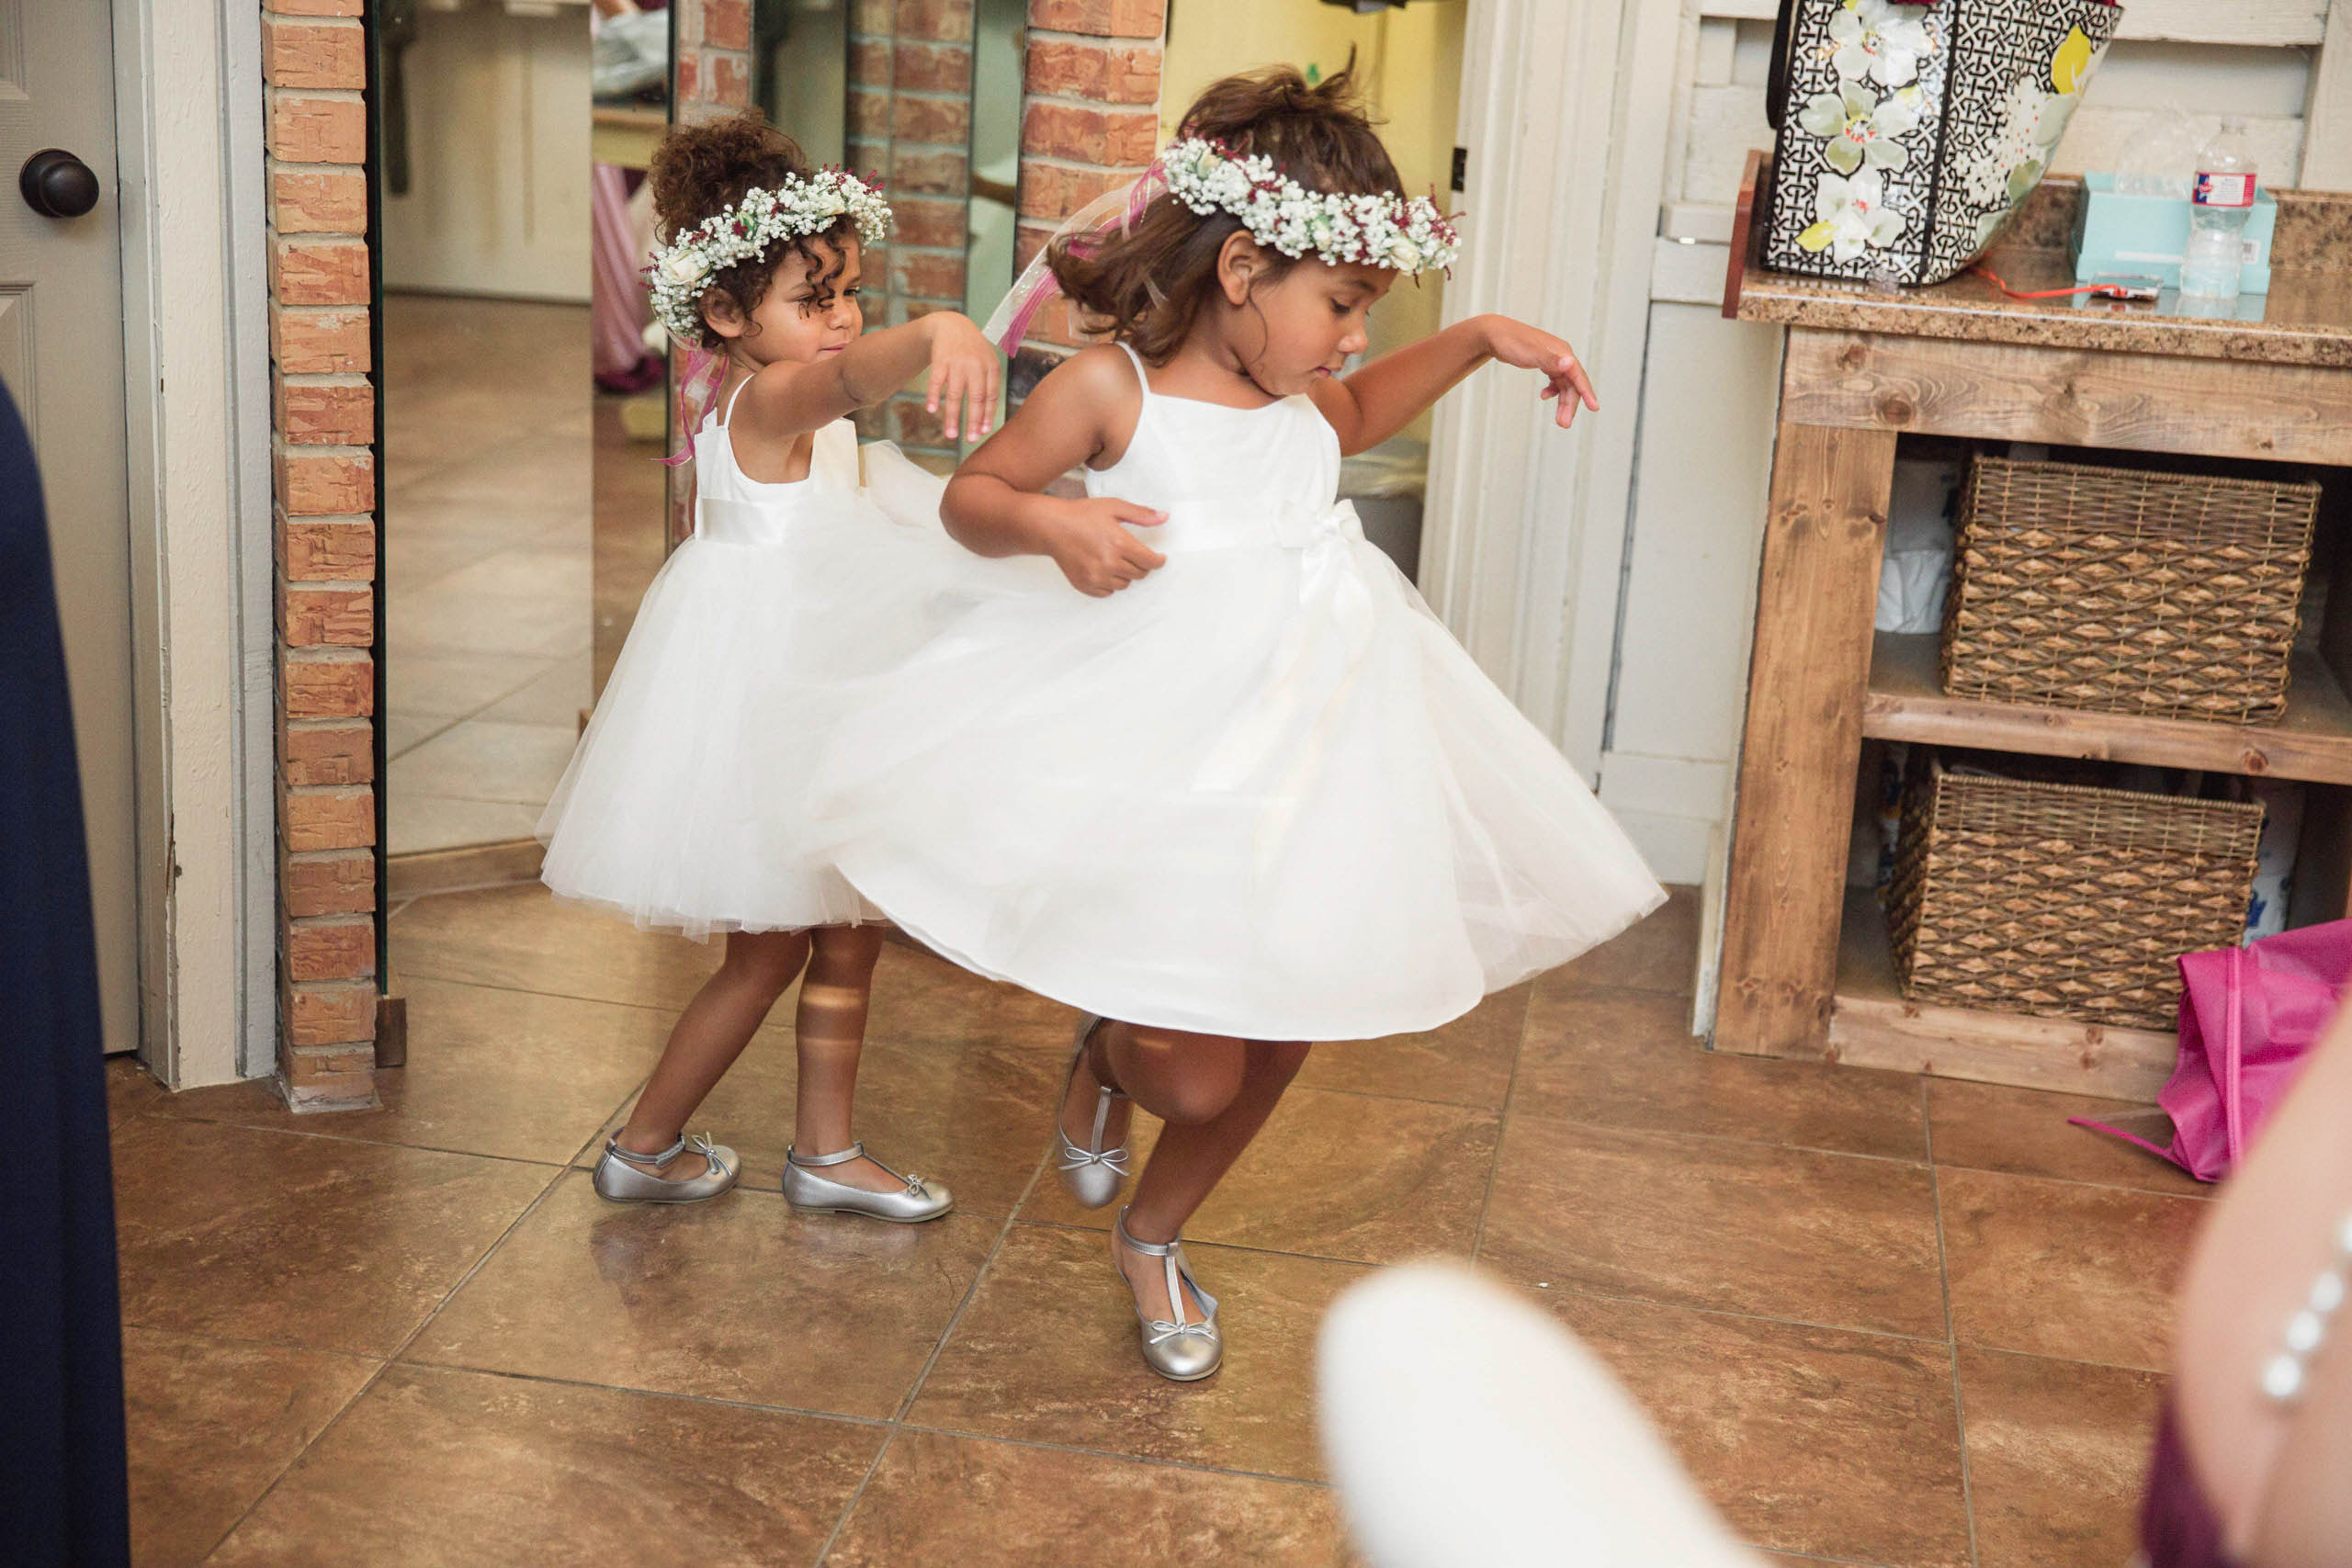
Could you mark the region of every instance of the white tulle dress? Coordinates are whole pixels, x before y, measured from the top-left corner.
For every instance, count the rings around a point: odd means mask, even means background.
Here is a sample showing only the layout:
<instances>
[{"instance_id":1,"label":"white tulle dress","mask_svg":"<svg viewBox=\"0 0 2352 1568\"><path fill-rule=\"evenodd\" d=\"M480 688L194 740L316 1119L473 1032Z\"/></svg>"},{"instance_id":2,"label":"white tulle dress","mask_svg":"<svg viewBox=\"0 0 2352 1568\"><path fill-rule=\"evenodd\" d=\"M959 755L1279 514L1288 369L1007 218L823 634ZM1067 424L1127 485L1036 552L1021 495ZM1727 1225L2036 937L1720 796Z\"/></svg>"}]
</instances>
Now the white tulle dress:
<instances>
[{"instance_id":1,"label":"white tulle dress","mask_svg":"<svg viewBox=\"0 0 2352 1568\"><path fill-rule=\"evenodd\" d=\"M1345 1040L1433 1029L1487 995L1606 941L1664 900L1631 841L1552 744L1493 685L1335 499L1340 457L1333 428L1304 396L1250 411L1156 394L1146 386L1138 424L1119 462L1086 477L1088 491L1167 510L1169 522L1141 532L1167 566L1108 599L1079 594L1042 558L978 563L936 635L872 682L818 682L828 697L857 696L805 726L825 731L807 807L829 864L899 926L967 968L1127 1022L1265 1039Z\"/></svg>"},{"instance_id":2,"label":"white tulle dress","mask_svg":"<svg viewBox=\"0 0 2352 1568\"><path fill-rule=\"evenodd\" d=\"M798 770L816 754L816 736L773 736L778 682L817 668L843 682L884 668L919 647L932 627L921 618L957 552L935 524L939 483L888 450L871 448L885 483L873 493L861 487L860 450L850 422L838 420L815 433L808 477L790 483L752 480L737 467L723 412L715 409L695 436L695 534L674 551L649 588L593 718L537 828L547 847L542 878L559 896L608 906L646 927L695 935L875 920L878 915L830 864L811 855Z\"/></svg>"}]
</instances>

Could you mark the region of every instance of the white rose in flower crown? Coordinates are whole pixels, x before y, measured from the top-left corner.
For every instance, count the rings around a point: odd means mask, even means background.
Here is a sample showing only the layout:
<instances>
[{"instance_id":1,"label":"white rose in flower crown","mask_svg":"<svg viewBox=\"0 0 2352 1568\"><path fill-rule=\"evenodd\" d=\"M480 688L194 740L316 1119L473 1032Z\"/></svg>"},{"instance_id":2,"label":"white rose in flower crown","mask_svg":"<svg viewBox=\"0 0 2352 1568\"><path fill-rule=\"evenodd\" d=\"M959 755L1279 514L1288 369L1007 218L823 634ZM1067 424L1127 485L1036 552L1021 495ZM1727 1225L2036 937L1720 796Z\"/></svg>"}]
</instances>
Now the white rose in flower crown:
<instances>
[{"instance_id":1,"label":"white rose in flower crown","mask_svg":"<svg viewBox=\"0 0 2352 1568\"><path fill-rule=\"evenodd\" d=\"M1410 271L1418 266L1421 254L1421 248L1408 237L1398 236L1390 243L1388 258L1392 266L1400 271Z\"/></svg>"},{"instance_id":2,"label":"white rose in flower crown","mask_svg":"<svg viewBox=\"0 0 2352 1568\"><path fill-rule=\"evenodd\" d=\"M662 270L672 280L682 285L691 285L701 280L708 272L708 264L701 254L689 251L677 251L667 256L662 263Z\"/></svg>"}]
</instances>

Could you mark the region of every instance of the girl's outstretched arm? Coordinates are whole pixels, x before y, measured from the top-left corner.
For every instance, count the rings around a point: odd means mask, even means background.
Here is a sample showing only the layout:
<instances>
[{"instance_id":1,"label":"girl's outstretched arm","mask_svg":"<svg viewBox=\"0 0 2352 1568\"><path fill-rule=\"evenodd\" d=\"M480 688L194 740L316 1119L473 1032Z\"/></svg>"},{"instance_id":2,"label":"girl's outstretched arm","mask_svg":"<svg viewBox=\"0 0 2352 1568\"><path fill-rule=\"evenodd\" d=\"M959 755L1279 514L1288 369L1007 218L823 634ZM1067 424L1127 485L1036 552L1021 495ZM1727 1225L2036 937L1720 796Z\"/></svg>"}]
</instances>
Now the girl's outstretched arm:
<instances>
[{"instance_id":1,"label":"girl's outstretched arm","mask_svg":"<svg viewBox=\"0 0 2352 1568\"><path fill-rule=\"evenodd\" d=\"M1363 451L1395 435L1476 368L1490 360L1543 372L1547 381L1538 396L1560 400L1555 422L1563 430L1572 424L1579 405L1598 410L1597 395L1569 344L1547 332L1504 316L1489 314L1470 318L1373 360L1344 378L1318 382L1310 394L1338 434L1343 456Z\"/></svg>"},{"instance_id":2,"label":"girl's outstretched arm","mask_svg":"<svg viewBox=\"0 0 2352 1568\"><path fill-rule=\"evenodd\" d=\"M1164 513L1113 498L1065 498L1043 493L1047 483L1105 451L1114 417L1131 428L1139 402L1132 371L1118 350L1103 347L1083 351L1046 376L998 433L960 465L945 488L940 513L949 534L977 554L992 557L1030 554L1049 556L1079 591L1099 597L1117 592L1164 564L1164 558L1128 531L1128 525L1153 525L1164 521Z\"/></svg>"},{"instance_id":3,"label":"girl's outstretched arm","mask_svg":"<svg viewBox=\"0 0 2352 1568\"><path fill-rule=\"evenodd\" d=\"M763 436L784 437L819 429L859 409L882 402L929 366L926 408L944 414L946 434L980 438L992 424L1001 378L1001 357L967 316L939 310L901 325L863 333L842 350L814 362L777 361L757 371L741 396L738 418L747 417Z\"/></svg>"}]
</instances>

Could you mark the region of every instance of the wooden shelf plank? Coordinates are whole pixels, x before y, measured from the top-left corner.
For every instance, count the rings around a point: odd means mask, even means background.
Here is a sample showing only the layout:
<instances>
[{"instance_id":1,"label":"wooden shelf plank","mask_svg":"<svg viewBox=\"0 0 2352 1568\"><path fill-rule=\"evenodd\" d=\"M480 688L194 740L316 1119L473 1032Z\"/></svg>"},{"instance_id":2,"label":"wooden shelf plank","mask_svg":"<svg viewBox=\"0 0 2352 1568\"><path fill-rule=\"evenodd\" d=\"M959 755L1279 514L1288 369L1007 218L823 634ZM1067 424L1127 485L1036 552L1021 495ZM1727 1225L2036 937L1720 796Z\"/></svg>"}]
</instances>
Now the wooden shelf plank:
<instances>
[{"instance_id":1,"label":"wooden shelf plank","mask_svg":"<svg viewBox=\"0 0 2352 1568\"><path fill-rule=\"evenodd\" d=\"M1939 683L1936 635L1877 634L1863 722L1865 735L1880 739L2063 757L2198 769L2332 784L2352 784L2352 701L2319 658L2299 650L2291 661L2288 711L2277 726L2246 726L2058 708L2030 707L1943 694Z\"/></svg>"},{"instance_id":2,"label":"wooden shelf plank","mask_svg":"<svg viewBox=\"0 0 2352 1568\"><path fill-rule=\"evenodd\" d=\"M1849 888L1844 905L1838 984L1829 1029L1827 1059L1850 1065L2140 1101L2152 1101L2174 1069L2177 1037L2170 1033L1907 1001L1896 978L1885 919L1872 888Z\"/></svg>"}]
</instances>

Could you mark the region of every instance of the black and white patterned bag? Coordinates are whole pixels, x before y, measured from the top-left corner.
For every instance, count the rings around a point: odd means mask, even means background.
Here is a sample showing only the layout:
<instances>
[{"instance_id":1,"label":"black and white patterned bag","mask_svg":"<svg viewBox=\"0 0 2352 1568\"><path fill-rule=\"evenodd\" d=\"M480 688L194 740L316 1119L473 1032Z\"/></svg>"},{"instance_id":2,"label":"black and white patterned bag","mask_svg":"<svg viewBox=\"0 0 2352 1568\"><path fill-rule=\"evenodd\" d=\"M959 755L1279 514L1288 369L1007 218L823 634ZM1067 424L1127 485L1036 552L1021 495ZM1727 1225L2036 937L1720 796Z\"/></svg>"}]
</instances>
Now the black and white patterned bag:
<instances>
[{"instance_id":1,"label":"black and white patterned bag","mask_svg":"<svg viewBox=\"0 0 2352 1568\"><path fill-rule=\"evenodd\" d=\"M1984 253L2042 176L2122 12L2106 0L1781 0L1766 106L1778 135L1762 247L1763 264L1776 271L1928 285L1951 277Z\"/></svg>"}]
</instances>

